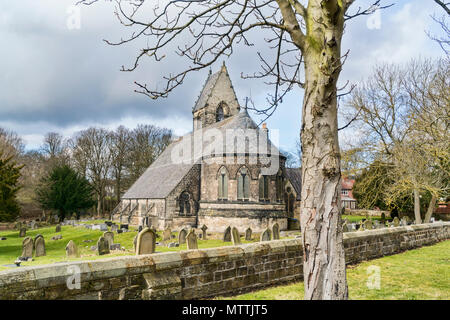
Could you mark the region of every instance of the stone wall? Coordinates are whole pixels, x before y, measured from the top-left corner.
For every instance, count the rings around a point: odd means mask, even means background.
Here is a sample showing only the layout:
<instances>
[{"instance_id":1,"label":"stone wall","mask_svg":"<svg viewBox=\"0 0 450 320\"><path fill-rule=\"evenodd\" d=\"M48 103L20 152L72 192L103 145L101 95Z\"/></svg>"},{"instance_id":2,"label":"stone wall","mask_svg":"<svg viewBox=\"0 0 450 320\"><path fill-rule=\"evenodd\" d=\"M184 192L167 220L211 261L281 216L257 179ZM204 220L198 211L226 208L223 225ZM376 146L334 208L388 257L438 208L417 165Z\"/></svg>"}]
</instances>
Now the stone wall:
<instances>
[{"instance_id":1,"label":"stone wall","mask_svg":"<svg viewBox=\"0 0 450 320\"><path fill-rule=\"evenodd\" d=\"M207 298L219 295L236 294L268 286L302 279L302 247L300 239L289 239L225 247L135 256L119 257L90 261L80 261L33 267L26 267L0 272L0 299L188 299ZM450 238L450 222L441 222L432 224L382 229L348 233L344 233L344 240L347 263L353 263L397 253ZM68 289L68 282L74 284L78 276L80 280L80 286Z\"/></svg>"}]
</instances>

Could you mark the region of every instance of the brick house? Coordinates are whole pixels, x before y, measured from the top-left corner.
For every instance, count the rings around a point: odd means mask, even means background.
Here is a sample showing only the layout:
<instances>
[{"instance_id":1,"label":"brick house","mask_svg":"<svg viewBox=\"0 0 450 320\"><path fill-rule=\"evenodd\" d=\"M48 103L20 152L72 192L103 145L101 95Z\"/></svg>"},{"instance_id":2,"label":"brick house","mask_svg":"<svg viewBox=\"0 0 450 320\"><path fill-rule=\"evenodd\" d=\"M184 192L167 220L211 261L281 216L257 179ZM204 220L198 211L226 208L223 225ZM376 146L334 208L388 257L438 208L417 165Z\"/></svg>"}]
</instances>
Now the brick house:
<instances>
[{"instance_id":1,"label":"brick house","mask_svg":"<svg viewBox=\"0 0 450 320\"><path fill-rule=\"evenodd\" d=\"M347 177L342 177L341 184L341 197L342 207L348 209L356 209L357 207L356 199L353 196L352 191L355 180Z\"/></svg>"}]
</instances>

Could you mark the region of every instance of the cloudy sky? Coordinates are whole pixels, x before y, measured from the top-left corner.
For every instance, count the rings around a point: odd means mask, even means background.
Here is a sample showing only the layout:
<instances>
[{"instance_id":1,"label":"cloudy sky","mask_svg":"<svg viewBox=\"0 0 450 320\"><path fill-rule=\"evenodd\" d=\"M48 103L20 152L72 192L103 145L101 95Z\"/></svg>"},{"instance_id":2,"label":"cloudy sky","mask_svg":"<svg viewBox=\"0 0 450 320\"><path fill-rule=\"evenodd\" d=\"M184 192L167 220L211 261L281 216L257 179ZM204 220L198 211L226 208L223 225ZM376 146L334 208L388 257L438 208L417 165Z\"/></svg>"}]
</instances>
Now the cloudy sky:
<instances>
[{"instance_id":1,"label":"cloudy sky","mask_svg":"<svg viewBox=\"0 0 450 320\"><path fill-rule=\"evenodd\" d=\"M153 124L170 128L179 136L192 130L192 108L205 80L208 69L192 75L166 99L152 100L134 92L134 80L157 84L161 77L171 66L170 58L160 64L144 63L133 73L121 72L119 67L131 64L139 46L135 44L118 47L107 46L102 39L117 40L127 35L127 30L116 21L111 2L101 2L89 7L79 6L79 29L75 23L78 12L71 7L77 0L23 0L19 1L1 1L0 6L0 66L0 127L15 131L25 139L28 149L39 148L45 132L56 131L67 137L92 125L112 129L121 124L133 129L137 124ZM381 12L377 18L360 17L349 21L344 37L343 52L351 51L340 78L342 82L349 81L356 83L368 76L375 63L385 62L403 63L414 57L436 57L443 54L439 46L428 38L425 31L439 32L430 16L435 13L441 15L441 11L432 0L416 0L412 1L384 0L385 4L393 2L394 6ZM250 97L261 106L270 88L260 82L240 79L241 72L252 73L257 66L254 50L244 49L226 61L239 101L243 105L246 97ZM302 95L301 90L294 90L268 122L269 129L279 129L279 144L283 150L294 150L300 127ZM365 0L357 0L353 10L370 2ZM213 72L220 67L221 62L213 67ZM341 141L353 134L347 132Z\"/></svg>"}]
</instances>

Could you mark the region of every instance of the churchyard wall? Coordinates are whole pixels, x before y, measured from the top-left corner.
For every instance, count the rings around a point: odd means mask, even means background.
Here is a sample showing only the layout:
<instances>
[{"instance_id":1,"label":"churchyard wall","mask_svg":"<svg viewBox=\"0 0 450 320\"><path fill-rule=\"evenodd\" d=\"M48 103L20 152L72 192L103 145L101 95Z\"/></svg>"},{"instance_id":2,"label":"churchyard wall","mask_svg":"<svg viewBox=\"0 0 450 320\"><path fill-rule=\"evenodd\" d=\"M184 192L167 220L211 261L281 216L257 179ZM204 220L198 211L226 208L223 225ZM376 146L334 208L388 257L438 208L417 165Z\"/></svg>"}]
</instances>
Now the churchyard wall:
<instances>
[{"instance_id":1,"label":"churchyard wall","mask_svg":"<svg viewBox=\"0 0 450 320\"><path fill-rule=\"evenodd\" d=\"M135 256L119 257L90 261L80 261L33 267L22 267L0 272L0 299L190 299L207 298L219 295L230 295L274 285L302 279L302 248L301 239L287 239L224 247ZM435 243L450 238L450 221L436 223L379 229L357 232L344 233L344 246L348 265Z\"/></svg>"}]
</instances>

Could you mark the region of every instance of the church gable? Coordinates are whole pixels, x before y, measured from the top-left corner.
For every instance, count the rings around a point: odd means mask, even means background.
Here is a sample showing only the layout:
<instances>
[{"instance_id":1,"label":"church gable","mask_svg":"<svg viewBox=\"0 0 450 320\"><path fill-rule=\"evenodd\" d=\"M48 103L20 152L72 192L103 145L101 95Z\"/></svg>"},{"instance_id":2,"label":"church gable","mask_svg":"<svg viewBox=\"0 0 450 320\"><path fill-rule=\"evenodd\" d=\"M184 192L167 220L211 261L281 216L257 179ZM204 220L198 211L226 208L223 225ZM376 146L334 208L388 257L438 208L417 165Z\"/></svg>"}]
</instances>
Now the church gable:
<instances>
[{"instance_id":1,"label":"church gable","mask_svg":"<svg viewBox=\"0 0 450 320\"><path fill-rule=\"evenodd\" d=\"M223 65L220 70L214 74L210 74L193 109L194 130L211 125L217 122L239 113L240 107L235 93L227 70L225 65Z\"/></svg>"}]
</instances>

